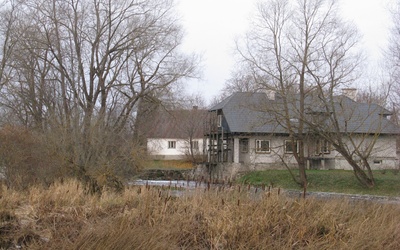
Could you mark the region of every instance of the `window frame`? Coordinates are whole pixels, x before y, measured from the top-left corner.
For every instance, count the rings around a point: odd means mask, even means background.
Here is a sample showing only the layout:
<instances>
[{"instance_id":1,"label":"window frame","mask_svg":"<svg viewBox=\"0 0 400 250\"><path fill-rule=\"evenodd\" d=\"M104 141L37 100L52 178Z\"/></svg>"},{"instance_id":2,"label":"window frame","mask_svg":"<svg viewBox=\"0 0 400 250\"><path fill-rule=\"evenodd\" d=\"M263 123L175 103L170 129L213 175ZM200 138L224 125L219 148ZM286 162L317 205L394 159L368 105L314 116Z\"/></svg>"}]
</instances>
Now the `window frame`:
<instances>
[{"instance_id":1,"label":"window frame","mask_svg":"<svg viewBox=\"0 0 400 250\"><path fill-rule=\"evenodd\" d=\"M260 139L256 139L255 142L255 152L260 154L264 154L271 153L271 142L270 140ZM261 150L262 148L262 143L264 142L268 142L268 150Z\"/></svg>"},{"instance_id":2,"label":"window frame","mask_svg":"<svg viewBox=\"0 0 400 250\"><path fill-rule=\"evenodd\" d=\"M198 150L199 148L199 141L197 140L192 140L191 142L190 140L190 145L191 149Z\"/></svg>"},{"instance_id":3,"label":"window frame","mask_svg":"<svg viewBox=\"0 0 400 250\"><path fill-rule=\"evenodd\" d=\"M222 127L222 114L218 114L220 115L217 115L217 125L218 127Z\"/></svg>"},{"instance_id":4,"label":"window frame","mask_svg":"<svg viewBox=\"0 0 400 250\"><path fill-rule=\"evenodd\" d=\"M284 140L284 152L287 154L294 154L294 153L293 149L289 151L288 148L288 146L292 147L292 140ZM295 140L295 143L296 153L299 153L299 141L297 140Z\"/></svg>"},{"instance_id":5,"label":"window frame","mask_svg":"<svg viewBox=\"0 0 400 250\"><path fill-rule=\"evenodd\" d=\"M168 142L168 149L176 149L176 141L170 140Z\"/></svg>"},{"instance_id":6,"label":"window frame","mask_svg":"<svg viewBox=\"0 0 400 250\"><path fill-rule=\"evenodd\" d=\"M330 154L331 152L331 143L329 141L322 139L321 140L317 140L316 146L317 144L316 151L316 155L325 154Z\"/></svg>"},{"instance_id":7,"label":"window frame","mask_svg":"<svg viewBox=\"0 0 400 250\"><path fill-rule=\"evenodd\" d=\"M377 160L379 159L374 159L373 162L374 165L381 165L383 161L381 159Z\"/></svg>"},{"instance_id":8,"label":"window frame","mask_svg":"<svg viewBox=\"0 0 400 250\"><path fill-rule=\"evenodd\" d=\"M243 153L248 153L249 151L249 139L247 138L240 138L239 141L240 152Z\"/></svg>"},{"instance_id":9,"label":"window frame","mask_svg":"<svg viewBox=\"0 0 400 250\"><path fill-rule=\"evenodd\" d=\"M326 154L330 154L331 148L331 143L329 141L325 140L323 140L321 144L320 142L320 149L319 149L321 153Z\"/></svg>"}]
</instances>

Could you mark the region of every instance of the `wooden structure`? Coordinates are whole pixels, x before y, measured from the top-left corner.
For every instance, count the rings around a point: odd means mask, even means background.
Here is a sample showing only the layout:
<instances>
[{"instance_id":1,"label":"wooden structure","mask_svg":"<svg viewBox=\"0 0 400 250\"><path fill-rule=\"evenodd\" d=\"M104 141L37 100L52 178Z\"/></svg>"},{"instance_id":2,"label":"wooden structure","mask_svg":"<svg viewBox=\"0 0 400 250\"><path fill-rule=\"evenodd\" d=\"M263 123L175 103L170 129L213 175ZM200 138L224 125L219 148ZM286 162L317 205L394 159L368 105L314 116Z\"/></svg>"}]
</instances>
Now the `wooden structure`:
<instances>
[{"instance_id":1,"label":"wooden structure","mask_svg":"<svg viewBox=\"0 0 400 250\"><path fill-rule=\"evenodd\" d=\"M210 111L204 124L204 128L205 134L204 141L203 145L205 145L205 157L204 161L208 167L213 167L219 163L228 162L232 162L233 158L232 150L233 141L230 135L227 130L223 127L224 122L222 119L222 115L217 111Z\"/></svg>"}]
</instances>

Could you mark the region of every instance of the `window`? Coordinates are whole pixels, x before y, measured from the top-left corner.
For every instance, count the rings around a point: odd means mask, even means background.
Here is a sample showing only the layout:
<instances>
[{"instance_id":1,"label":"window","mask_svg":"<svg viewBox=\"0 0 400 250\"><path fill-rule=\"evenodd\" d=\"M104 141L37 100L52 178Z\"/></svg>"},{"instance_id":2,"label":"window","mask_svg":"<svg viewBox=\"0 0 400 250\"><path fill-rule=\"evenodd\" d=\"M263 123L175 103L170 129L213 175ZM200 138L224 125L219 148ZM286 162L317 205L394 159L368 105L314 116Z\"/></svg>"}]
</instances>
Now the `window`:
<instances>
[{"instance_id":1,"label":"window","mask_svg":"<svg viewBox=\"0 0 400 250\"><path fill-rule=\"evenodd\" d=\"M318 140L316 146L316 154L318 155L323 153L324 154L329 154L330 152L330 147L331 147L329 142L325 140Z\"/></svg>"},{"instance_id":2,"label":"window","mask_svg":"<svg viewBox=\"0 0 400 250\"><path fill-rule=\"evenodd\" d=\"M270 151L270 141L268 140L256 140L256 152L259 153L269 153Z\"/></svg>"},{"instance_id":3,"label":"window","mask_svg":"<svg viewBox=\"0 0 400 250\"><path fill-rule=\"evenodd\" d=\"M169 149L173 149L176 148L176 141L168 141L168 147Z\"/></svg>"},{"instance_id":4,"label":"window","mask_svg":"<svg viewBox=\"0 0 400 250\"><path fill-rule=\"evenodd\" d=\"M382 164L382 160L375 160L377 159L373 160L373 163L377 165L378 165Z\"/></svg>"},{"instance_id":5,"label":"window","mask_svg":"<svg viewBox=\"0 0 400 250\"><path fill-rule=\"evenodd\" d=\"M298 141L295 141L293 145L291 140L285 140L285 153L294 153L296 150L297 154L299 152L298 150L299 148ZM294 146L294 149L293 147Z\"/></svg>"},{"instance_id":6,"label":"window","mask_svg":"<svg viewBox=\"0 0 400 250\"><path fill-rule=\"evenodd\" d=\"M199 149L199 141L191 141L190 144L191 144L191 148L194 149Z\"/></svg>"},{"instance_id":7,"label":"window","mask_svg":"<svg viewBox=\"0 0 400 250\"><path fill-rule=\"evenodd\" d=\"M244 153L247 153L248 151L248 139L246 138L241 139L239 141L240 151Z\"/></svg>"},{"instance_id":8,"label":"window","mask_svg":"<svg viewBox=\"0 0 400 250\"><path fill-rule=\"evenodd\" d=\"M218 127L222 127L222 115L218 115L217 118L217 125Z\"/></svg>"},{"instance_id":9,"label":"window","mask_svg":"<svg viewBox=\"0 0 400 250\"><path fill-rule=\"evenodd\" d=\"M325 154L329 154L330 152L330 143L328 141L324 140L321 143L320 148L320 152L323 152Z\"/></svg>"}]
</instances>

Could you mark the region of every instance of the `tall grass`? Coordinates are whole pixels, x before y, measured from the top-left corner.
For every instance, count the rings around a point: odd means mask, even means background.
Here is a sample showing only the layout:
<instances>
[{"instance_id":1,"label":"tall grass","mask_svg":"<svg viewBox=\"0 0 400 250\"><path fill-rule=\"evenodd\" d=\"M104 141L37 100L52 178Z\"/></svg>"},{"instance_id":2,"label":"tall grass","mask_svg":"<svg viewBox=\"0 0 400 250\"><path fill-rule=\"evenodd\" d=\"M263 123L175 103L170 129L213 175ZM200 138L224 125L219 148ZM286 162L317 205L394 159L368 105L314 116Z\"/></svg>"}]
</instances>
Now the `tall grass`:
<instances>
[{"instance_id":1,"label":"tall grass","mask_svg":"<svg viewBox=\"0 0 400 250\"><path fill-rule=\"evenodd\" d=\"M172 197L172 190L164 187L130 187L120 194L104 191L101 196L87 196L77 181L70 180L63 183L56 183L46 189L39 187L32 188L27 192L19 192L3 189L0 201L0 248L26 247L30 249L305 249L400 249L400 205L337 200L294 199L278 194L278 190L250 192L245 188L237 186L199 189L194 191L188 191L180 197Z\"/></svg>"}]
</instances>

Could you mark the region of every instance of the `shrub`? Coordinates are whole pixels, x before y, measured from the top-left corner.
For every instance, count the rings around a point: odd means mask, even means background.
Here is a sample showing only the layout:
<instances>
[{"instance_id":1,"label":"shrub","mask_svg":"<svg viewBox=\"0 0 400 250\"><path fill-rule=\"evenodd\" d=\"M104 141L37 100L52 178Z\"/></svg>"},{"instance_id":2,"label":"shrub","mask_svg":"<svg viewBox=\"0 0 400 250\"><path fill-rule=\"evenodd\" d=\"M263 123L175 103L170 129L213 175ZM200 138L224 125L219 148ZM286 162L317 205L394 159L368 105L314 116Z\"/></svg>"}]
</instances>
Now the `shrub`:
<instances>
[{"instance_id":1,"label":"shrub","mask_svg":"<svg viewBox=\"0 0 400 250\"><path fill-rule=\"evenodd\" d=\"M30 131L22 127L10 126L5 126L0 131L0 164L3 169L7 186L14 188L25 189L35 183L40 183L48 186L57 178L61 177L62 173L60 163L61 161L56 153L51 149L41 136Z\"/></svg>"}]
</instances>

